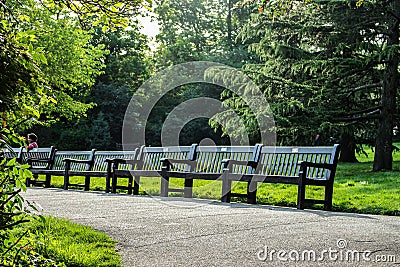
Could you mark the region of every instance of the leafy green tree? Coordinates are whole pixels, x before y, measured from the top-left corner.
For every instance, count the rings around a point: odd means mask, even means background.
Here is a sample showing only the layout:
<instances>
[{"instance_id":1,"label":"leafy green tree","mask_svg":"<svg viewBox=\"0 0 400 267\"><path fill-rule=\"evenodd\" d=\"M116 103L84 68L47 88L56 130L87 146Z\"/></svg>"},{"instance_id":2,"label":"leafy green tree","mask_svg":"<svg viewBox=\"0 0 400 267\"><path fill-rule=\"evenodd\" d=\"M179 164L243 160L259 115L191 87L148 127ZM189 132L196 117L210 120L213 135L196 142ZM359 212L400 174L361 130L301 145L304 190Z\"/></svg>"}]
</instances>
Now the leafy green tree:
<instances>
[{"instance_id":1,"label":"leafy green tree","mask_svg":"<svg viewBox=\"0 0 400 267\"><path fill-rule=\"evenodd\" d=\"M159 46L155 56L158 66L168 66L185 62L200 60L214 61L237 67L241 67L249 58L246 46L244 46L237 40L237 36L242 26L249 18L251 13L251 9L247 7L238 8L239 0L219 1L209 1L201 0L191 1L165 0L156 2L157 7L155 10L160 27L160 33L156 36Z\"/></svg>"},{"instance_id":2,"label":"leafy green tree","mask_svg":"<svg viewBox=\"0 0 400 267\"><path fill-rule=\"evenodd\" d=\"M98 30L92 42L104 45L109 52L105 60L106 67L104 74L100 75L97 80L96 85L90 89L90 93L86 100L97 104L88 114L88 121L103 119L105 123L109 125L109 129L110 139L107 146L95 146L99 149L115 149L117 144L122 143L122 127L126 109L134 93L150 75L152 68L152 63L148 55L149 50L147 37L140 33L137 22L132 21L129 29L127 29L104 33ZM99 116L102 112L103 116Z\"/></svg>"},{"instance_id":3,"label":"leafy green tree","mask_svg":"<svg viewBox=\"0 0 400 267\"><path fill-rule=\"evenodd\" d=\"M239 2L234 0L226 1L207 1L203 0L187 1L168 0L166 1L156 1L156 9L157 19L160 26L160 33L157 37L158 47L155 56L156 69L191 61L213 61L237 67L241 67L249 58L246 46L239 43L236 39L237 34L242 24L250 15L249 9L233 8ZM192 98L204 96L219 99L223 88L207 84L193 84L180 87L166 95L162 99L157 105L151 115L148 131L156 134L147 134L146 136L156 137L158 145L160 141L160 131L165 119L174 107ZM217 127L213 130L211 125L216 126L202 117L191 122L182 130L180 141L186 145L211 136L216 143L226 144L227 140L221 137L222 130ZM193 135L186 129L197 129Z\"/></svg>"},{"instance_id":4,"label":"leafy green tree","mask_svg":"<svg viewBox=\"0 0 400 267\"><path fill-rule=\"evenodd\" d=\"M121 143L122 122L126 111L126 108L133 94L140 85L149 77L151 68L151 63L148 56L149 47L147 45L147 38L139 32L137 23L132 20L129 29L121 29L114 31L103 32L100 27L95 29L95 33L90 42L95 46L103 46L107 52L104 61L105 66L104 73L97 77L95 84L89 88L85 94L81 94L76 97L84 103L92 103L93 107L87 111L87 116L76 119L70 122L63 120L56 124L50 127L37 127L33 130L37 132L48 145L52 144L56 145L59 149L64 149L75 150L79 149L86 150L93 148L105 150L112 150L116 149L116 144ZM103 133L102 136L108 136L106 140L93 144L93 133L100 130L94 122L107 126L107 133ZM76 139L80 140L80 142L73 141ZM63 133L62 135L56 133L58 132Z\"/></svg>"},{"instance_id":5,"label":"leafy green tree","mask_svg":"<svg viewBox=\"0 0 400 267\"><path fill-rule=\"evenodd\" d=\"M93 85L97 76L101 73L103 66L102 59L105 53L103 45L92 45L91 41L93 33L82 29L75 18L72 18L68 12L61 10L57 11L57 18L55 19L52 13L40 6L32 6L28 14L29 19L19 27L35 31L36 41L30 44L36 49L41 49L42 53L46 55L46 63L39 66L55 101L49 101L44 105L40 105L38 110L41 115L39 118L41 123L54 121L62 117L69 119L78 117L86 113L86 111L94 105L85 103L79 100L79 97L86 94L91 85Z\"/></svg>"},{"instance_id":6,"label":"leafy green tree","mask_svg":"<svg viewBox=\"0 0 400 267\"><path fill-rule=\"evenodd\" d=\"M0 40L3 45L0 51L1 87L0 92L2 97L0 102L1 124L15 130L23 130L39 122L51 123L63 116L70 118L83 115L92 105L78 101L76 96L85 94L102 68L101 58L103 54L101 47L95 47L88 42L91 38L91 32L87 30L93 25L99 25L104 31L126 25L129 20L129 16L137 14L139 7L147 5L147 1L128 1L122 2L109 0L99 1L57 1L9 0L0 2Z\"/></svg>"}]
</instances>

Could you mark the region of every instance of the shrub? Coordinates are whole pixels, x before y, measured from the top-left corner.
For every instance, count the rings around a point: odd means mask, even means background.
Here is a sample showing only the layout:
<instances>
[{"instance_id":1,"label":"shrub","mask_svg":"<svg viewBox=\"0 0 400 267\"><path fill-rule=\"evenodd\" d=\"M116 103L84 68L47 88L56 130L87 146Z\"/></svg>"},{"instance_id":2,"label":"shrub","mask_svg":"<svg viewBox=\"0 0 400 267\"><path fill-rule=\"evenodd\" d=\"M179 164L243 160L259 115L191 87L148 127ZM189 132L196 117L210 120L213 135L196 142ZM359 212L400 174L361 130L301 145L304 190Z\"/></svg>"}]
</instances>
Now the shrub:
<instances>
[{"instance_id":1,"label":"shrub","mask_svg":"<svg viewBox=\"0 0 400 267\"><path fill-rule=\"evenodd\" d=\"M26 190L25 181L28 178L32 178L32 174L29 170L29 165L22 165L17 162L15 158L10 159L0 156L0 266L57 266L54 261L45 258L32 250L35 246L34 239L29 238L31 235L28 229L17 235L13 234L13 229L18 227L34 218L29 214L29 210L35 210L35 207L28 202L24 200L20 193ZM0 134L0 144L5 145L7 139L4 134ZM29 207L32 209L27 209Z\"/></svg>"}]
</instances>

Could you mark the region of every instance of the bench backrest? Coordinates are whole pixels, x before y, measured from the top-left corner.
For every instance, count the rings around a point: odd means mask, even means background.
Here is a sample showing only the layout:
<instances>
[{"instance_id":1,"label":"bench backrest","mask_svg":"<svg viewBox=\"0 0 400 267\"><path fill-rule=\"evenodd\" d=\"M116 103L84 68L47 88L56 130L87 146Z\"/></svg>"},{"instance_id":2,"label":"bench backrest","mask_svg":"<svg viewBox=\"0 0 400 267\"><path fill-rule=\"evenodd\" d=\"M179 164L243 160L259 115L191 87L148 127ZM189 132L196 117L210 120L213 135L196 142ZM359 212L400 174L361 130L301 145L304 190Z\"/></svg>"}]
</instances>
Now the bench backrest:
<instances>
[{"instance_id":1,"label":"bench backrest","mask_svg":"<svg viewBox=\"0 0 400 267\"><path fill-rule=\"evenodd\" d=\"M93 160L94 156L96 150L94 148L93 150L87 151L57 151L55 158L55 163L53 167L53 169L58 170L64 170L65 168L65 164L64 159L68 158L80 160L89 160L89 161ZM86 164L76 163L72 162L70 168L71 166L71 170L82 171L88 170L88 164Z\"/></svg>"},{"instance_id":2,"label":"bench backrest","mask_svg":"<svg viewBox=\"0 0 400 267\"><path fill-rule=\"evenodd\" d=\"M269 146L262 147L261 151L259 164L257 169L257 173L266 175L291 176L299 176L300 167L299 162L306 161L316 163L324 163L337 164L339 149L339 145L335 145L331 147L267 147ZM307 178L313 179L326 180L330 178L330 170L319 168L312 168L314 167L308 169Z\"/></svg>"},{"instance_id":3,"label":"bench backrest","mask_svg":"<svg viewBox=\"0 0 400 267\"><path fill-rule=\"evenodd\" d=\"M29 158L30 159L49 160L49 162L47 163L36 162L34 161L30 164L32 169L33 168L39 168L52 169L54 165L55 155L56 155L56 151L55 147L52 146L48 148L35 148L28 151L24 147L22 150L22 161L23 163L27 163Z\"/></svg>"},{"instance_id":4,"label":"bench backrest","mask_svg":"<svg viewBox=\"0 0 400 267\"><path fill-rule=\"evenodd\" d=\"M92 165L73 162L71 162L70 170L75 171L107 171L107 164L106 159L120 158L133 159L137 156L137 150L133 151L98 151L95 149L88 151L57 151L55 158L55 163L53 167L54 170L65 170L65 164L64 159L69 158L71 159L84 160L92 162ZM122 169L127 168L122 165L119 167Z\"/></svg>"},{"instance_id":5,"label":"bench backrest","mask_svg":"<svg viewBox=\"0 0 400 267\"><path fill-rule=\"evenodd\" d=\"M135 159L139 150L140 149L135 149L137 150L129 151L96 151L95 156L94 165L93 163L92 171L107 171L108 164L106 160L107 159L121 158L128 159ZM128 168L130 167L125 164L121 164L120 166L119 164L119 169L130 169Z\"/></svg>"},{"instance_id":6,"label":"bench backrest","mask_svg":"<svg viewBox=\"0 0 400 267\"><path fill-rule=\"evenodd\" d=\"M2 152L3 152L3 156L8 160L15 158L17 159L17 162L21 162L22 160L22 152L24 148L25 147L21 147L17 148L4 148Z\"/></svg>"},{"instance_id":7,"label":"bench backrest","mask_svg":"<svg viewBox=\"0 0 400 267\"><path fill-rule=\"evenodd\" d=\"M135 169L146 170L150 170L161 171L162 167L161 158L177 159L194 160L195 152L197 145L195 144L191 146L182 146L160 147L142 147L138 154L139 165L132 167ZM189 167L185 164L174 164L171 170L177 170L184 171Z\"/></svg>"},{"instance_id":8,"label":"bench backrest","mask_svg":"<svg viewBox=\"0 0 400 267\"><path fill-rule=\"evenodd\" d=\"M222 160L226 159L246 161L258 161L259 151L261 149L261 145L257 145L253 146L198 146L196 150L196 172L217 173L223 173L223 165ZM235 165L232 171L236 173L246 173L248 170L246 166Z\"/></svg>"}]
</instances>

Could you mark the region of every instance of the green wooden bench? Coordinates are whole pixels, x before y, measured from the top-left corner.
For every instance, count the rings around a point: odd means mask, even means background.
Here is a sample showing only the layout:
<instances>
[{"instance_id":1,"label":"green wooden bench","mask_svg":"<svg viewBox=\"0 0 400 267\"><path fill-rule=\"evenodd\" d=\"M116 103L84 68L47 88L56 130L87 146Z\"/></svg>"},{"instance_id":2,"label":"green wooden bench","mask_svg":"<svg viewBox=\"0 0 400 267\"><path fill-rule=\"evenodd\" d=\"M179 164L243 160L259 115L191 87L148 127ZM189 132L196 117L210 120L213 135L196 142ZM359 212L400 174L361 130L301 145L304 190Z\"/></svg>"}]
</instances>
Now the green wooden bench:
<instances>
[{"instance_id":1,"label":"green wooden bench","mask_svg":"<svg viewBox=\"0 0 400 267\"><path fill-rule=\"evenodd\" d=\"M338 161L339 151L339 145L335 145L331 147L262 147L258 161L242 161L228 160L224 161L224 173L222 193L222 202L230 202L231 196L238 196L247 198L248 203L256 203L257 183L276 183L293 184L298 185L297 208L302 209L309 204L323 204L325 210L331 210L334 178ZM305 199L306 185L325 186L325 195L323 200ZM231 192L232 181L242 181L247 182L247 192L243 194ZM237 166L251 166L250 172L246 174L237 171Z\"/></svg>"},{"instance_id":2,"label":"green wooden bench","mask_svg":"<svg viewBox=\"0 0 400 267\"><path fill-rule=\"evenodd\" d=\"M129 194L139 194L139 185L141 177L161 177L162 166L161 159L166 157L178 160L188 160L192 159L197 145L193 145L191 146L161 147L141 147L136 158L134 159L127 159L117 158L113 159L112 182L112 192L115 193L117 189L127 190ZM118 185L118 181L122 178L128 180L126 185ZM186 168L186 165L178 164L173 167L176 168Z\"/></svg>"},{"instance_id":3,"label":"green wooden bench","mask_svg":"<svg viewBox=\"0 0 400 267\"><path fill-rule=\"evenodd\" d=\"M262 145L257 145L253 146L196 146L195 157L191 160L178 160L167 158L162 159L163 164L162 169L162 173L161 196L167 197L170 192L183 192L184 197L188 198L192 197L193 183L194 179L209 180L222 180L224 167L223 162L224 159L238 160L243 161L256 161ZM170 178L184 178L184 188L170 188ZM245 166L241 166L236 168L238 172L246 173L249 169ZM177 164L185 165L187 167L178 169L174 166Z\"/></svg>"},{"instance_id":4,"label":"green wooden bench","mask_svg":"<svg viewBox=\"0 0 400 267\"><path fill-rule=\"evenodd\" d=\"M64 158L63 160L65 164L63 172L64 174L64 184L63 189L68 190L69 186L83 187L86 192L90 189L90 181L92 177L96 177L105 178L106 188L106 193L110 192L110 185L111 181L113 158L124 158L128 160L137 157L137 150L131 151L97 151L94 149L89 153L87 153L87 158L85 159L82 158L82 154L75 153L75 157L71 157L72 153L68 154L68 158ZM70 184L70 176L84 176L85 180L84 184Z\"/></svg>"},{"instance_id":5,"label":"green wooden bench","mask_svg":"<svg viewBox=\"0 0 400 267\"><path fill-rule=\"evenodd\" d=\"M65 171L65 164L64 159L68 158L87 159L93 154L95 150L90 151L56 151L54 158L54 162L51 168L43 168L31 169L32 173L37 177L39 175L45 175L45 182L37 180L33 183L31 181L27 181L27 185L39 185L44 183L45 187L50 187L51 181L52 176L64 176Z\"/></svg>"},{"instance_id":6,"label":"green wooden bench","mask_svg":"<svg viewBox=\"0 0 400 267\"><path fill-rule=\"evenodd\" d=\"M21 155L21 159L22 163L26 163L30 166L29 170L32 172L34 180L28 178L26 181L26 184L28 187L32 185L38 186L39 185L44 185L49 188L50 184L50 179L47 175L45 181L38 180L38 176L44 172L52 169L54 165L56 152L56 148L52 146L48 148L35 148L29 151L24 148Z\"/></svg>"},{"instance_id":7,"label":"green wooden bench","mask_svg":"<svg viewBox=\"0 0 400 267\"><path fill-rule=\"evenodd\" d=\"M96 148L89 151L56 151L52 165L46 165L38 160L33 161L29 160L35 165L30 168L35 178L34 180L27 180L27 186L36 185L45 185L46 187L50 187L52 176L60 176L64 177L64 182L63 187L66 191L70 186L83 187L85 191L90 189L90 185L91 177L104 177L106 182L106 192L110 192L111 176L111 169L112 163L111 158L119 157L134 158L137 152L133 151L122 152L124 151L96 151ZM84 183L78 183L74 184L70 183L70 176L81 176L85 177ZM45 181L38 180L38 175L45 175Z\"/></svg>"}]
</instances>

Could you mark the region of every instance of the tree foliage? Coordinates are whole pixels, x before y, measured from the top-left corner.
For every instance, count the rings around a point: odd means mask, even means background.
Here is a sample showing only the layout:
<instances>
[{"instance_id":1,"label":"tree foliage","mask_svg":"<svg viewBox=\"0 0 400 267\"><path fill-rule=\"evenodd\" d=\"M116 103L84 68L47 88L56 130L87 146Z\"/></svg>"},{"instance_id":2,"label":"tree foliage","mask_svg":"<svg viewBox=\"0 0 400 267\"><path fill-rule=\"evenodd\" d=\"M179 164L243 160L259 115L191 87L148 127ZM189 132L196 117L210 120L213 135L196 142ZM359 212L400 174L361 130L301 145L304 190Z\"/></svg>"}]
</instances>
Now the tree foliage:
<instances>
[{"instance_id":1,"label":"tree foliage","mask_svg":"<svg viewBox=\"0 0 400 267\"><path fill-rule=\"evenodd\" d=\"M104 47L91 43L93 32L89 26L97 25L104 31L126 25L129 21L129 15L135 15L140 7L149 4L145 1L127 1L123 3L116 1L55 1L9 0L0 2L0 41L3 45L0 51L1 63L1 83L0 87L1 99L0 105L1 119L1 125L6 126L16 131L22 131L38 123L47 124L52 123L63 117L70 119L85 115L88 109L94 106L90 103L85 103L78 99L86 95L103 68Z\"/></svg>"},{"instance_id":2,"label":"tree foliage","mask_svg":"<svg viewBox=\"0 0 400 267\"><path fill-rule=\"evenodd\" d=\"M63 119L50 127L36 127L33 129L41 138L41 145L55 145L58 149L71 150L87 150L93 148L107 150L116 150L116 143L121 143L122 122L125 114L126 108L133 94L140 85L149 77L151 69L151 63L147 55L149 48L147 45L147 38L138 31L138 24L132 20L129 29L121 29L104 33L100 28L95 28L93 36L90 41L91 45L104 47L107 52L104 58L104 72L98 76L94 84L88 88L85 94L78 93L75 97L80 101L86 103L92 103L93 107L87 111L85 117L77 118L71 120ZM102 124L105 129L100 129Z\"/></svg>"},{"instance_id":3,"label":"tree foliage","mask_svg":"<svg viewBox=\"0 0 400 267\"><path fill-rule=\"evenodd\" d=\"M168 0L166 1L156 1L156 10L160 26L160 32L157 39L159 45L155 55L156 69L191 61L210 61L222 63L239 68L246 62L249 55L246 46L237 42L236 36L244 21L248 18L250 13L247 8L233 8L238 1L233 0L225 1L207 1L203 0L187 1ZM148 131L159 129L156 135L159 139L162 124L174 107L190 99L197 97L207 97L219 99L223 88L208 84L191 84L182 86L165 95L152 113ZM181 134L180 143L185 144L190 144L194 142L199 142L204 138L212 137L215 143L226 144L228 140L219 136L222 132L218 123L204 118L200 118L187 124ZM176 126L184 122L175 117ZM197 129L195 134L191 134L187 129Z\"/></svg>"},{"instance_id":4,"label":"tree foliage","mask_svg":"<svg viewBox=\"0 0 400 267\"><path fill-rule=\"evenodd\" d=\"M326 143L331 136L340 138L342 144L342 157L348 153L350 161L355 159L354 152L356 143L366 143L373 144L376 135L377 122L387 117L383 115L386 106L383 97L387 76L387 67L398 54L398 40L390 43L389 26L392 20L397 21L393 5L388 5L382 1L265 1L254 3L254 13L250 22L243 29L241 33L242 41L249 44L249 49L261 58L262 64L247 64L244 68L261 87L273 110L278 128L278 136L280 144L312 144L312 140L316 133L322 132ZM225 102L237 110L246 109L240 101L233 101L236 97L228 94ZM388 130L386 136L376 140L392 139ZM393 118L389 128L393 129L397 120ZM396 96L391 95L390 99L395 100ZM393 107L389 113L393 114Z\"/></svg>"}]
</instances>

